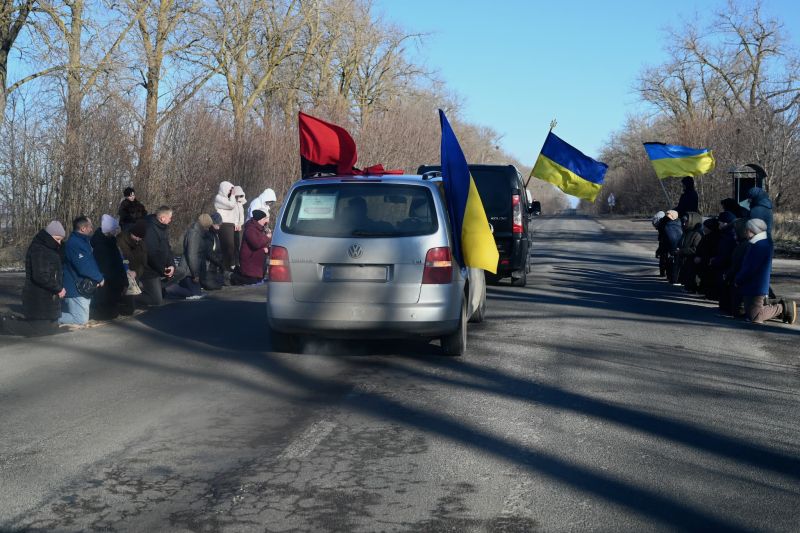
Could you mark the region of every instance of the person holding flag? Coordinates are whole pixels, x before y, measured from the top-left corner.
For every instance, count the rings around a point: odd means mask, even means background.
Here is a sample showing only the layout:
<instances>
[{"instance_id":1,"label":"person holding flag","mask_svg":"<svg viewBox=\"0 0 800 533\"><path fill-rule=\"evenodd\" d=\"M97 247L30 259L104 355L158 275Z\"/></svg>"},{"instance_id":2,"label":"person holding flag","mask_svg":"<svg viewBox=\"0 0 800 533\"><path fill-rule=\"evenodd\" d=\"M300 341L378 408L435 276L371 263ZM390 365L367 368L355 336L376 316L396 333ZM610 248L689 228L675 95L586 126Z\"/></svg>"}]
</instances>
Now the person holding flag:
<instances>
[{"instance_id":1,"label":"person holding flag","mask_svg":"<svg viewBox=\"0 0 800 533\"><path fill-rule=\"evenodd\" d=\"M715 160L711 151L705 148L697 149L679 145L670 145L659 142L644 142L644 147L657 175L660 180L670 177L682 177L683 192L675 209L681 217L692 211L699 212L698 205L698 196L694 186L694 177L698 177L713 171L715 167ZM663 183L660 182L668 201L670 201Z\"/></svg>"}]
</instances>

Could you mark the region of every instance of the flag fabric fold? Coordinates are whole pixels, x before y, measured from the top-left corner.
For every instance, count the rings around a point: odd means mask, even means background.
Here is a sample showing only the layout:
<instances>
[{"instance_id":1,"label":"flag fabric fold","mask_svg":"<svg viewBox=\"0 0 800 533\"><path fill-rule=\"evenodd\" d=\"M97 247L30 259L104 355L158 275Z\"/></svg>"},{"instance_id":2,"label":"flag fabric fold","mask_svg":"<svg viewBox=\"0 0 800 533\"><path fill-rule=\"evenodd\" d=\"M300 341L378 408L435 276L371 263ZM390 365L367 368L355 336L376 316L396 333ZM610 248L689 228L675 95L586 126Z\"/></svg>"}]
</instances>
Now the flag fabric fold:
<instances>
[{"instance_id":1,"label":"flag fabric fold","mask_svg":"<svg viewBox=\"0 0 800 533\"><path fill-rule=\"evenodd\" d=\"M696 177L712 171L715 167L715 161L712 151L704 148L698 149L677 145L670 145L658 142L645 142L644 147L659 179L670 177L683 177L687 176Z\"/></svg>"},{"instance_id":2,"label":"flag fabric fold","mask_svg":"<svg viewBox=\"0 0 800 533\"><path fill-rule=\"evenodd\" d=\"M530 175L544 181L551 183L566 193L590 201L594 201L602 186L608 166L587 156L558 137L551 130L547 137Z\"/></svg>"},{"instance_id":3,"label":"flag fabric fold","mask_svg":"<svg viewBox=\"0 0 800 533\"><path fill-rule=\"evenodd\" d=\"M299 125L301 164L301 176L305 178L316 173L333 173L341 175L355 175L354 167L357 160L357 151L355 142L347 131L342 127L326 122L307 114L300 112L298 117Z\"/></svg>"},{"instance_id":4,"label":"flag fabric fold","mask_svg":"<svg viewBox=\"0 0 800 533\"><path fill-rule=\"evenodd\" d=\"M454 238L454 256L457 262L463 266L479 268L496 274L499 255L481 199L468 167L466 159L455 135L443 111L439 110L441 129L441 168L446 200Z\"/></svg>"}]
</instances>

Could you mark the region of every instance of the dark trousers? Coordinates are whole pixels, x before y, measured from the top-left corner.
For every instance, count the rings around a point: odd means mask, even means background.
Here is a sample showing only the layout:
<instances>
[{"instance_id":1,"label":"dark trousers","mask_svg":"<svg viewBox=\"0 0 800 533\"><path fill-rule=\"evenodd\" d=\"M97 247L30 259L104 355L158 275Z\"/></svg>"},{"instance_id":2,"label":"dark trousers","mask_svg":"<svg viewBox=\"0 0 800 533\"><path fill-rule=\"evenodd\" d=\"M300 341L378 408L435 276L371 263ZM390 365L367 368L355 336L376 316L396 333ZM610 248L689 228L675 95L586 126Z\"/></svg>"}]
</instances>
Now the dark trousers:
<instances>
[{"instance_id":1,"label":"dark trousers","mask_svg":"<svg viewBox=\"0 0 800 533\"><path fill-rule=\"evenodd\" d=\"M232 273L231 278L231 285L249 285L258 283L264 280L261 278L257 278L244 275L240 273L238 269Z\"/></svg>"},{"instance_id":2,"label":"dark trousers","mask_svg":"<svg viewBox=\"0 0 800 533\"><path fill-rule=\"evenodd\" d=\"M137 303L144 306L159 306L163 305L162 283L160 278L149 278L145 279L141 279L142 293L137 299Z\"/></svg>"},{"instance_id":3,"label":"dark trousers","mask_svg":"<svg viewBox=\"0 0 800 533\"><path fill-rule=\"evenodd\" d=\"M97 320L111 320L119 316L120 312L120 304L122 300L123 287L107 284L98 288L92 300L90 310L90 317Z\"/></svg>"},{"instance_id":4,"label":"dark trousers","mask_svg":"<svg viewBox=\"0 0 800 533\"><path fill-rule=\"evenodd\" d=\"M669 282L674 284L678 283L681 263L680 265L681 258L676 254L670 253L668 259L667 270L668 278Z\"/></svg>"},{"instance_id":5,"label":"dark trousers","mask_svg":"<svg viewBox=\"0 0 800 533\"><path fill-rule=\"evenodd\" d=\"M0 332L4 334L11 335L29 337L35 337L51 335L59 332L58 324L58 320L14 320L3 317L0 328Z\"/></svg>"},{"instance_id":6,"label":"dark trousers","mask_svg":"<svg viewBox=\"0 0 800 533\"><path fill-rule=\"evenodd\" d=\"M220 225L219 234L222 255L224 267L229 271L237 262L238 251L236 247L235 233L235 225L231 223L224 223Z\"/></svg>"},{"instance_id":7,"label":"dark trousers","mask_svg":"<svg viewBox=\"0 0 800 533\"><path fill-rule=\"evenodd\" d=\"M242 231L234 231L234 244L235 248L234 261L235 266L240 266L240 255L241 241Z\"/></svg>"},{"instance_id":8,"label":"dark trousers","mask_svg":"<svg viewBox=\"0 0 800 533\"><path fill-rule=\"evenodd\" d=\"M690 291L697 291L696 266L694 263L694 255L690 256L682 257L682 264L680 268L679 282L683 284L686 289Z\"/></svg>"}]
</instances>

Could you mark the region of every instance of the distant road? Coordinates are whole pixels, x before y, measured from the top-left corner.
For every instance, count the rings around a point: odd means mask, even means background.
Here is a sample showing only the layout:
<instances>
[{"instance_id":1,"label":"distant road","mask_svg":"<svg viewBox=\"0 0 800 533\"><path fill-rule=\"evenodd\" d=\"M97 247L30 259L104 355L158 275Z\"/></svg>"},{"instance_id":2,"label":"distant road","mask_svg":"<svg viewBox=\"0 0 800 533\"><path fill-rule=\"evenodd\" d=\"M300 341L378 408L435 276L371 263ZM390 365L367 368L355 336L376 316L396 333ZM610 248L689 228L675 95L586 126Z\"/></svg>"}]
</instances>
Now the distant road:
<instances>
[{"instance_id":1,"label":"distant road","mask_svg":"<svg viewBox=\"0 0 800 533\"><path fill-rule=\"evenodd\" d=\"M490 287L487 321L470 329L468 353L459 359L439 356L437 346L418 341L330 342L312 338L303 354L273 353L264 330L264 287L227 289L204 301L185 302L96 328L31 341L3 339L0 350L0 531L77 531L95 529L122 531L562 531L664 531L686 529L797 531L800 512L800 328L774 324L757 327L717 316L712 306L658 280L652 230L636 221L602 221L580 217L539 217L534 222L534 271L529 288Z\"/></svg>"}]
</instances>

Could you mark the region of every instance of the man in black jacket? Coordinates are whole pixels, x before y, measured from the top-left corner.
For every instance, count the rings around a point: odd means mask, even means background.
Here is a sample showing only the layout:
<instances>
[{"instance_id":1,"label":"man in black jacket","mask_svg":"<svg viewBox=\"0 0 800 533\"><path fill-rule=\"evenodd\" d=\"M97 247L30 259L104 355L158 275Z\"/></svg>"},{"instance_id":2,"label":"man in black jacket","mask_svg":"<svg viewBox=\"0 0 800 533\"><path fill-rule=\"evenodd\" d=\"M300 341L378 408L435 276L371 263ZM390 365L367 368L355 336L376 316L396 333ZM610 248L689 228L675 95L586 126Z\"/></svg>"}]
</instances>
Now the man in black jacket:
<instances>
[{"instance_id":1,"label":"man in black jacket","mask_svg":"<svg viewBox=\"0 0 800 533\"><path fill-rule=\"evenodd\" d=\"M163 305L163 289L162 280L169 282L175 273L174 257L169 242L169 228L173 215L172 209L166 206L160 206L155 213L146 217L148 228L144 239L147 252L147 261L142 278L142 294L138 300L142 305L157 306Z\"/></svg>"},{"instance_id":2,"label":"man in black jacket","mask_svg":"<svg viewBox=\"0 0 800 533\"><path fill-rule=\"evenodd\" d=\"M23 310L26 320L15 320L9 317L3 317L0 323L0 332L11 335L18 335L31 337L51 334L58 332L58 320L61 314L61 303L66 294L63 284L63 276L61 243L66 235L62 224L57 221L52 221L34 237L26 253L26 278L22 296Z\"/></svg>"}]
</instances>

